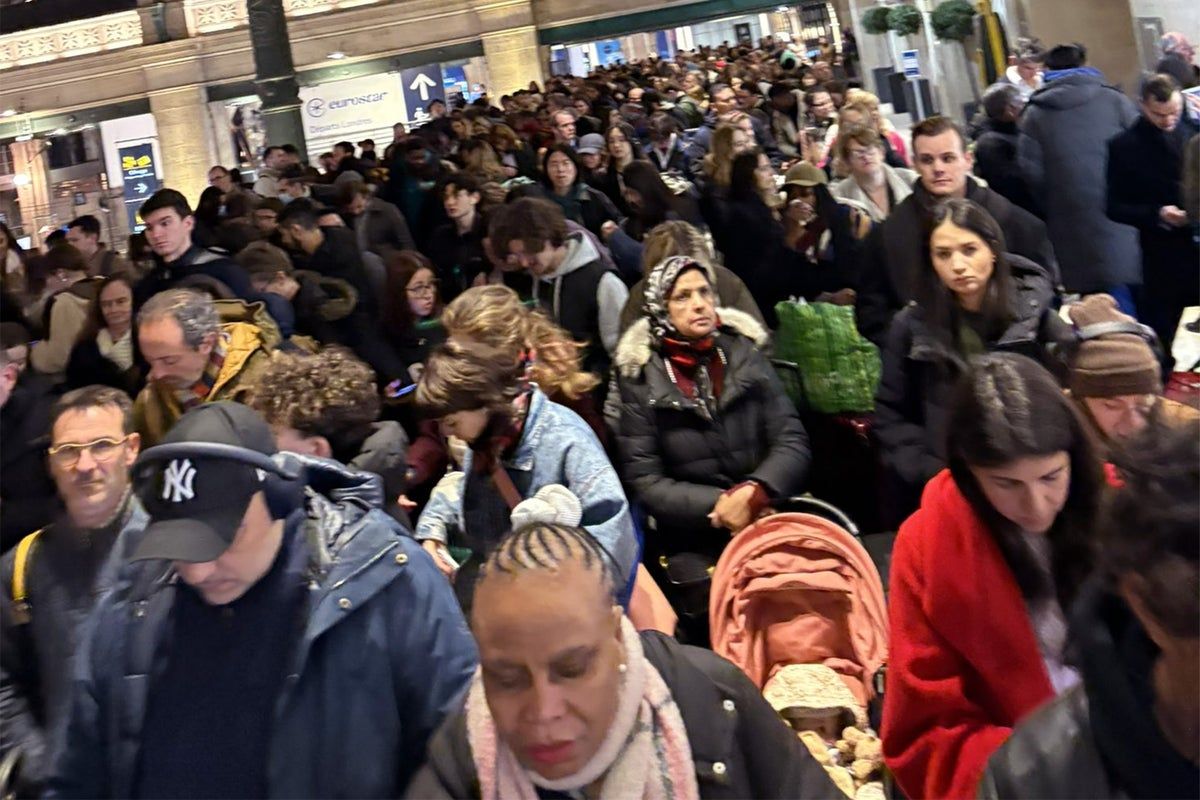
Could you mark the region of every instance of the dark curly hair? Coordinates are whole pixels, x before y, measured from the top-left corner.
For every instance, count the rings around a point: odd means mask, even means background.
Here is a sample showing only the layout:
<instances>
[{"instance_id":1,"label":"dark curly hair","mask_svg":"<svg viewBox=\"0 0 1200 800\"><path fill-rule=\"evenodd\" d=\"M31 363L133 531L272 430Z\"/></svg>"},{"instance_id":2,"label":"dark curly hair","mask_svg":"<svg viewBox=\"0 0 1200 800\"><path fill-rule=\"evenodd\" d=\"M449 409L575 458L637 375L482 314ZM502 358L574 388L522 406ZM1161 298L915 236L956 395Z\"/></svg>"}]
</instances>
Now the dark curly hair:
<instances>
[{"instance_id":1,"label":"dark curly hair","mask_svg":"<svg viewBox=\"0 0 1200 800\"><path fill-rule=\"evenodd\" d=\"M324 436L329 443L334 458L344 462L354 458L380 415L381 401L376 388L374 371L345 348L333 346L314 354L276 353L266 370L257 381L251 405L273 426L288 426L307 436Z\"/></svg>"}]
</instances>

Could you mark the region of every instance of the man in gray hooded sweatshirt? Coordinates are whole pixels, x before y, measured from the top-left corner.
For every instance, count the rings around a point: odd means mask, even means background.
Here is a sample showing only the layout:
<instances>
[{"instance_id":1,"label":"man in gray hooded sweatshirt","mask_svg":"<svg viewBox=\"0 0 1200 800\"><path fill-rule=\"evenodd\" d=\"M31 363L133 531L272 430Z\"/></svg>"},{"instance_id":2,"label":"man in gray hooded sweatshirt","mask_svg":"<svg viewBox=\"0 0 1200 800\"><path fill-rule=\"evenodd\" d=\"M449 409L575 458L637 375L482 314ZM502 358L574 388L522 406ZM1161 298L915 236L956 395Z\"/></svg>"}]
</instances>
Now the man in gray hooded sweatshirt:
<instances>
[{"instance_id":1,"label":"man in gray hooded sweatshirt","mask_svg":"<svg viewBox=\"0 0 1200 800\"><path fill-rule=\"evenodd\" d=\"M560 208L552 202L534 198L524 198L496 210L489 225L489 240L494 253L509 264L527 270L533 278L533 297L556 323L587 345L583 355L583 368L602 377L607 375L611 353L615 350L620 334L620 315L628 296L628 289L616 273L611 263L603 258L599 245L584 231L570 231Z\"/></svg>"}]
</instances>

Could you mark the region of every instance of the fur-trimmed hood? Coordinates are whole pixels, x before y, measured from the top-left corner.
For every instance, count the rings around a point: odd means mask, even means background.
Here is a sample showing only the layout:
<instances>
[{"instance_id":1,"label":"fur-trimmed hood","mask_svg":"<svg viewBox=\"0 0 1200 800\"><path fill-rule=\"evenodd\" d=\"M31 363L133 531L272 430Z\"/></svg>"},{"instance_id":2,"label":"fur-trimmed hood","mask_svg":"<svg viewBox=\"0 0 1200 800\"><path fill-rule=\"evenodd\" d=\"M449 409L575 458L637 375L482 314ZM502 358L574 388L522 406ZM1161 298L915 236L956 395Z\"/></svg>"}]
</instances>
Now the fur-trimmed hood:
<instances>
[{"instance_id":1,"label":"fur-trimmed hood","mask_svg":"<svg viewBox=\"0 0 1200 800\"><path fill-rule=\"evenodd\" d=\"M636 377L648 362L653 351L653 340L650 328L650 320L643 316L636 321L621 337L613 357L614 366L623 377L632 378ZM770 335L768 330L750 314L733 308L723 307L717 309L717 314L720 321L720 330L741 335L749 339L760 349L768 343Z\"/></svg>"}]
</instances>

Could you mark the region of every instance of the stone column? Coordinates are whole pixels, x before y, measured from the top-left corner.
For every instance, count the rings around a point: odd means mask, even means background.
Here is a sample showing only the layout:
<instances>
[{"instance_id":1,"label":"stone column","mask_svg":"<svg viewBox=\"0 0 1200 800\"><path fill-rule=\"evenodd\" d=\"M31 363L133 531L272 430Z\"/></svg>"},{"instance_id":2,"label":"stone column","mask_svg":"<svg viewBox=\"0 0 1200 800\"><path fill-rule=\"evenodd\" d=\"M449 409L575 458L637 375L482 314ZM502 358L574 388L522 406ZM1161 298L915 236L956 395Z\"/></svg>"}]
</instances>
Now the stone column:
<instances>
[{"instance_id":1,"label":"stone column","mask_svg":"<svg viewBox=\"0 0 1200 800\"><path fill-rule=\"evenodd\" d=\"M544 79L544 71L539 51L535 26L530 25L483 35L482 40L488 73L488 94L497 104L499 97L527 87L532 80L542 86Z\"/></svg>"},{"instance_id":2,"label":"stone column","mask_svg":"<svg viewBox=\"0 0 1200 800\"><path fill-rule=\"evenodd\" d=\"M487 93L496 104L500 96L524 88L533 80L542 85L545 77L544 66L537 40L537 27L531 0L476 0L474 5L479 21L488 74Z\"/></svg>"},{"instance_id":3,"label":"stone column","mask_svg":"<svg viewBox=\"0 0 1200 800\"><path fill-rule=\"evenodd\" d=\"M25 234L31 237L32 248L39 248L42 242L40 230L43 226L56 224L52 217L52 201L47 156L48 141L41 139L32 139L9 144L14 174L24 176L21 180L14 182L22 212L21 216Z\"/></svg>"},{"instance_id":4,"label":"stone column","mask_svg":"<svg viewBox=\"0 0 1200 800\"><path fill-rule=\"evenodd\" d=\"M207 107L207 96L203 86L192 85L181 88L151 92L149 99L156 126L162 161L163 186L181 191L191 204L195 206L201 192L207 187L207 170L217 162Z\"/></svg>"},{"instance_id":5,"label":"stone column","mask_svg":"<svg viewBox=\"0 0 1200 800\"><path fill-rule=\"evenodd\" d=\"M1019 20L1020 34L1037 36L1043 45L1048 48L1060 43L1080 42L1087 48L1089 65L1099 69L1109 83L1121 86L1129 95L1136 92L1140 66L1133 17L1129 0L1055 0L1051 2L1036 2L1032 0L1018 0L1010 4ZM1015 45L1016 32L1011 25L1008 31L1010 45Z\"/></svg>"},{"instance_id":6,"label":"stone column","mask_svg":"<svg viewBox=\"0 0 1200 800\"><path fill-rule=\"evenodd\" d=\"M267 142L272 145L293 144L299 149L301 158L305 158L306 151L296 75L282 0L247 0L247 10L256 71L255 86L262 103L261 112L267 135Z\"/></svg>"}]
</instances>

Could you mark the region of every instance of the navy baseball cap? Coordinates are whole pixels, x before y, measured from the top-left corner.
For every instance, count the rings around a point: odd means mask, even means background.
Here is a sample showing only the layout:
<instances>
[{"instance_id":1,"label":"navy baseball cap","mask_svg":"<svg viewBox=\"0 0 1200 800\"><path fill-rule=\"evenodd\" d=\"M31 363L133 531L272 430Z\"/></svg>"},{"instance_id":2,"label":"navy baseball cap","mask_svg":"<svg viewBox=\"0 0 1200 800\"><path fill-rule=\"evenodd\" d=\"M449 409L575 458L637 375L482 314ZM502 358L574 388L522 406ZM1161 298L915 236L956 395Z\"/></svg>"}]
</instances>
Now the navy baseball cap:
<instances>
[{"instance_id":1,"label":"navy baseball cap","mask_svg":"<svg viewBox=\"0 0 1200 800\"><path fill-rule=\"evenodd\" d=\"M263 488L268 476L262 469L229 457L187 454L186 449L170 457L156 457L154 448L149 448L135 467L138 474L138 494L150 518L142 540L131 557L131 561L158 559L196 563L216 560L232 544L252 497ZM186 413L166 435L160 445L185 445L189 443L212 443L233 446L272 456L277 450L271 429L258 413L246 406L232 402L218 402L200 406Z\"/></svg>"}]
</instances>

